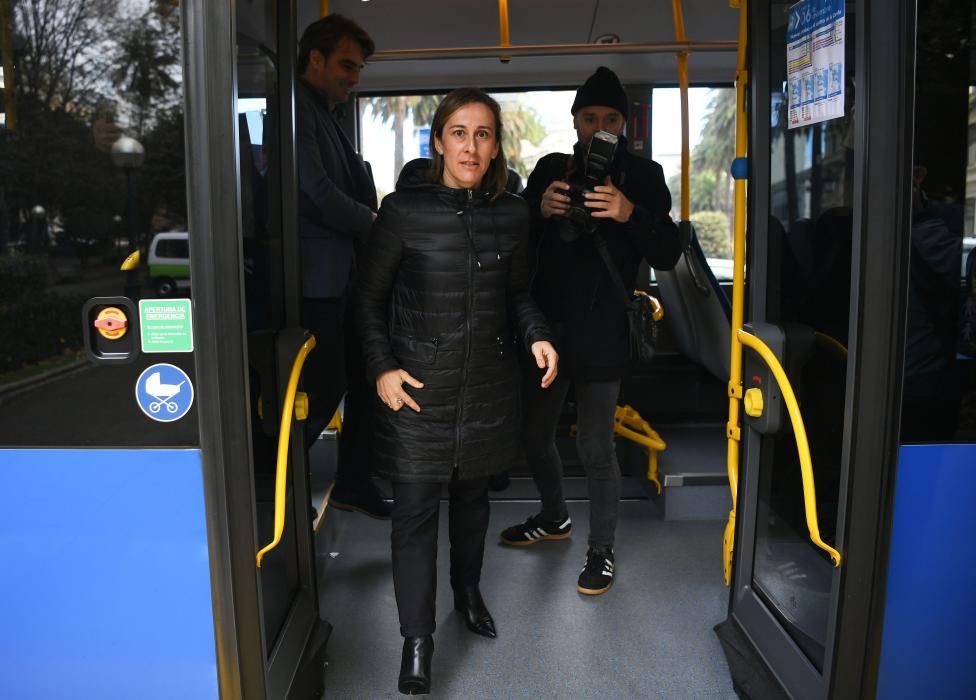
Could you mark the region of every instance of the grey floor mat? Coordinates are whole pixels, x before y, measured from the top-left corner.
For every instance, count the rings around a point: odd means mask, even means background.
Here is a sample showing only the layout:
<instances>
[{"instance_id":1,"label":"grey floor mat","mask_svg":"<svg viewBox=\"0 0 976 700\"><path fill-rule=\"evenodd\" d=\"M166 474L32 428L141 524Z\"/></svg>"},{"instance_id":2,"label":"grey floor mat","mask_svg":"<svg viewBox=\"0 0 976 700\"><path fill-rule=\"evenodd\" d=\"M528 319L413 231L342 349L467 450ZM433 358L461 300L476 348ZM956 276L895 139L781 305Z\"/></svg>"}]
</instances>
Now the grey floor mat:
<instances>
[{"instance_id":1,"label":"grey floor mat","mask_svg":"<svg viewBox=\"0 0 976 700\"><path fill-rule=\"evenodd\" d=\"M441 517L438 606L431 698L735 698L728 668L713 627L726 618L728 591L723 585L720 556L723 522L670 522L661 520L647 502L622 502L616 549L617 581L611 592L591 599L577 594L574 584L586 550L588 503L569 503L576 530L571 540L516 549L496 545L497 532L533 512L532 503L494 503L481 589L500 629L497 641L480 638L467 631L454 612L447 576L446 517ZM329 512L334 537L320 541L319 589L323 616L335 626L327 647L326 698L394 698L401 646L390 570L389 523L342 512Z\"/></svg>"}]
</instances>

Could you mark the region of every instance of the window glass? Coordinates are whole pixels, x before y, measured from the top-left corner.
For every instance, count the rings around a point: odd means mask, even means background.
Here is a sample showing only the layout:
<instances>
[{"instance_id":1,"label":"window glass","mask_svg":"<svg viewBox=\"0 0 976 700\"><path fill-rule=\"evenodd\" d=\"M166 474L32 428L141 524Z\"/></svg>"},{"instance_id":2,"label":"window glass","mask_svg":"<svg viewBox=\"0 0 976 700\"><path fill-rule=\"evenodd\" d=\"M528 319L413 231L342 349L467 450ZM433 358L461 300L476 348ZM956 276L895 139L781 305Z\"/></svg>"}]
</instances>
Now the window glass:
<instances>
[{"instance_id":1,"label":"window glass","mask_svg":"<svg viewBox=\"0 0 976 700\"><path fill-rule=\"evenodd\" d=\"M397 175L404 164L412 159L429 155L429 124L443 94L391 95L358 98L363 158L371 165L379 199L394 190ZM504 149L509 166L521 175L524 185L536 162L544 155L554 152L571 152L576 136L570 111L576 90L541 91L490 93L501 105L505 134Z\"/></svg>"},{"instance_id":2,"label":"window glass","mask_svg":"<svg viewBox=\"0 0 976 700\"><path fill-rule=\"evenodd\" d=\"M719 88L693 87L689 89L689 137L691 152L690 184L691 190L690 204L691 218L709 265L719 281L732 281L732 248L734 197L734 182L729 172L734 153L735 113L735 90L724 86ZM679 88L656 88L653 92L653 117L652 121L653 157L662 167L673 198L672 218L680 220L681 182L681 123L680 92Z\"/></svg>"},{"instance_id":3,"label":"window glass","mask_svg":"<svg viewBox=\"0 0 976 700\"><path fill-rule=\"evenodd\" d=\"M157 296L157 288L174 293L173 278L153 280L144 262L155 232L187 230L179 2L175 0L135 0L119 1L36 0L2 3L9 25L2 26L11 55L4 57L0 96L0 446L136 445L184 445L197 443L196 408L174 423L155 422L142 414L133 397L137 377L148 365L163 362L179 365L193 378L193 353L140 355L131 365L92 365L83 349L82 306L92 297L125 296L134 299ZM138 249L144 264L132 272L120 271L121 262Z\"/></svg>"},{"instance_id":4,"label":"window glass","mask_svg":"<svg viewBox=\"0 0 976 700\"><path fill-rule=\"evenodd\" d=\"M916 443L976 440L976 295L971 274L967 275L967 260L973 257L976 184L976 77L972 69L971 30L976 1L934 2L919 4L917 45L924 48L917 56L913 172L913 200L909 270L909 284L901 429L901 442Z\"/></svg>"}]
</instances>

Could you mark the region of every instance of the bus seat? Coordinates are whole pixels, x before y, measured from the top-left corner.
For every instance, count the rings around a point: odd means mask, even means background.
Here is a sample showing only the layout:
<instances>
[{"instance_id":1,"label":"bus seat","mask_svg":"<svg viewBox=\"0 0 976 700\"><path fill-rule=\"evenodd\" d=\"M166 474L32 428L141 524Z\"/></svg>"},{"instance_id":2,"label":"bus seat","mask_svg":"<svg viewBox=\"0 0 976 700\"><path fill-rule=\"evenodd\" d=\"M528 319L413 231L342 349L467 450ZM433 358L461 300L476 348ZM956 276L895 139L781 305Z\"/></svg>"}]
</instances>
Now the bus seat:
<instances>
[{"instance_id":1,"label":"bus seat","mask_svg":"<svg viewBox=\"0 0 976 700\"><path fill-rule=\"evenodd\" d=\"M666 311L665 320L679 350L724 383L729 380L730 358L731 304L708 265L691 223L682 221L681 228L686 228L685 237L687 244L673 271L656 271L661 301Z\"/></svg>"}]
</instances>

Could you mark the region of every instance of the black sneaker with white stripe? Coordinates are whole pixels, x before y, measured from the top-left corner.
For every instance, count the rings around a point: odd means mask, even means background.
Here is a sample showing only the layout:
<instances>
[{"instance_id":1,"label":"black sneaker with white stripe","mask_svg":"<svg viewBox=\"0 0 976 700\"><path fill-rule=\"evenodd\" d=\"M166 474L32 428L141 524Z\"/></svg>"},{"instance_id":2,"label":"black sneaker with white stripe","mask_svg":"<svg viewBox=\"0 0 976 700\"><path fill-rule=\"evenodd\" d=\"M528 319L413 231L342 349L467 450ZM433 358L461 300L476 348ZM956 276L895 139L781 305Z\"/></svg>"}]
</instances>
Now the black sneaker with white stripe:
<instances>
[{"instance_id":1,"label":"black sneaker with white stripe","mask_svg":"<svg viewBox=\"0 0 976 700\"><path fill-rule=\"evenodd\" d=\"M500 536L503 543L508 545L519 546L529 545L548 540L561 540L569 538L572 530L571 520L568 515L563 519L555 521L544 521L538 514L528 518L525 522L503 530Z\"/></svg>"},{"instance_id":2,"label":"black sneaker with white stripe","mask_svg":"<svg viewBox=\"0 0 976 700\"><path fill-rule=\"evenodd\" d=\"M614 578L614 557L612 548L602 549L597 549L590 547L587 553L586 562L580 574L578 581L578 592L587 595L599 595L607 591L612 586Z\"/></svg>"}]
</instances>

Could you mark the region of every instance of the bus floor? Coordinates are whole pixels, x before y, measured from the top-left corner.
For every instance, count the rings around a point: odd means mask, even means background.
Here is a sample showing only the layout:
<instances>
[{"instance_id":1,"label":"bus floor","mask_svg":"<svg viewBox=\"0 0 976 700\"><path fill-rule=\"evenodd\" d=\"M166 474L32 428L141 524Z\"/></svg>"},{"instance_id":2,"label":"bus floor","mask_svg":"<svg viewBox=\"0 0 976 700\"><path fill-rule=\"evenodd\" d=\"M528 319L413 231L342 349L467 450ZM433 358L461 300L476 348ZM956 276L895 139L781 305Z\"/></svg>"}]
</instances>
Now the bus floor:
<instances>
[{"instance_id":1,"label":"bus floor","mask_svg":"<svg viewBox=\"0 0 976 700\"><path fill-rule=\"evenodd\" d=\"M726 618L728 590L723 584L720 558L723 521L666 521L648 500L623 500L616 538L616 583L607 594L590 598L576 592L576 579L585 557L589 504L584 499L568 503L575 530L571 539L514 549L497 544L500 530L527 517L539 507L536 501L493 501L481 588L499 630L494 641L470 633L454 610L449 583L446 502L442 505L439 539L437 610L431 698L736 698L714 626ZM401 647L390 560L390 523L334 510L327 514L329 536L317 538L321 612L334 628L326 649L325 698L367 698L400 697L396 687Z\"/></svg>"}]
</instances>

